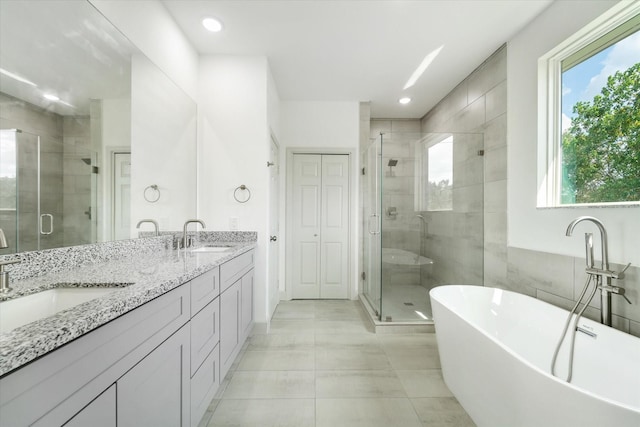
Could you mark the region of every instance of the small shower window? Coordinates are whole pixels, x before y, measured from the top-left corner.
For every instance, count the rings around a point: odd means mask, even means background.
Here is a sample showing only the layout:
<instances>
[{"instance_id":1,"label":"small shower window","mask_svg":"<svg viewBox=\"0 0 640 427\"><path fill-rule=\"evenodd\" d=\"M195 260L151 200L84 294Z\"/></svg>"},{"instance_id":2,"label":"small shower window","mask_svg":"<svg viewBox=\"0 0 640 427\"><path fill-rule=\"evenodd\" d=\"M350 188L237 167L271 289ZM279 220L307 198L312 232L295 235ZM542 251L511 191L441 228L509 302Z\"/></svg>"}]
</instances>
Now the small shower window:
<instances>
[{"instance_id":1,"label":"small shower window","mask_svg":"<svg viewBox=\"0 0 640 427\"><path fill-rule=\"evenodd\" d=\"M0 132L0 211L15 211L16 207L16 192L17 188L16 173L17 146L15 136L15 131L6 131L4 130Z\"/></svg>"},{"instance_id":2,"label":"small shower window","mask_svg":"<svg viewBox=\"0 0 640 427\"><path fill-rule=\"evenodd\" d=\"M417 167L420 169L416 175L417 179L416 186L416 211L442 211L453 210L453 135L449 134L430 135L417 145L418 157Z\"/></svg>"}]
</instances>

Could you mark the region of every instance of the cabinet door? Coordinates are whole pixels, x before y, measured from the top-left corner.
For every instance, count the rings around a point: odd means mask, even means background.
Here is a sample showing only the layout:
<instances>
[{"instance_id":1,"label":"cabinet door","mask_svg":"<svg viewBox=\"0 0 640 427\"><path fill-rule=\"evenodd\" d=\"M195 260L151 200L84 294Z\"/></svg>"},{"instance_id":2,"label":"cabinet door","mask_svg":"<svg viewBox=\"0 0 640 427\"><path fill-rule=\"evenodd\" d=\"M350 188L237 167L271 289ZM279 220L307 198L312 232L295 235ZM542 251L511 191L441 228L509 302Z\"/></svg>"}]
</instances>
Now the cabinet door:
<instances>
[{"instance_id":1,"label":"cabinet door","mask_svg":"<svg viewBox=\"0 0 640 427\"><path fill-rule=\"evenodd\" d=\"M241 301L240 324L240 332L243 337L247 337L253 324L253 300L254 278L254 270L252 270L241 278Z\"/></svg>"},{"instance_id":2,"label":"cabinet door","mask_svg":"<svg viewBox=\"0 0 640 427\"><path fill-rule=\"evenodd\" d=\"M189 369L189 325L183 327L165 341L117 381L117 418L119 427L160 426L175 427L180 426L189 427L190 402Z\"/></svg>"},{"instance_id":3,"label":"cabinet door","mask_svg":"<svg viewBox=\"0 0 640 427\"><path fill-rule=\"evenodd\" d=\"M211 352L191 379L191 421L192 427L198 426L212 401L215 394L219 387L219 346L216 346Z\"/></svg>"},{"instance_id":4,"label":"cabinet door","mask_svg":"<svg viewBox=\"0 0 640 427\"><path fill-rule=\"evenodd\" d=\"M87 426L98 427L116 427L116 386L114 384L106 390L64 425L64 427L83 427Z\"/></svg>"},{"instance_id":5,"label":"cabinet door","mask_svg":"<svg viewBox=\"0 0 640 427\"><path fill-rule=\"evenodd\" d=\"M240 280L239 280L220 295L220 378L223 379L232 363L235 355L235 351L240 342L239 325L240 295L241 291Z\"/></svg>"},{"instance_id":6,"label":"cabinet door","mask_svg":"<svg viewBox=\"0 0 640 427\"><path fill-rule=\"evenodd\" d=\"M218 344L220 335L219 302L219 298L211 302L195 316L191 320L190 324L191 342L191 376L193 376L205 359Z\"/></svg>"}]
</instances>

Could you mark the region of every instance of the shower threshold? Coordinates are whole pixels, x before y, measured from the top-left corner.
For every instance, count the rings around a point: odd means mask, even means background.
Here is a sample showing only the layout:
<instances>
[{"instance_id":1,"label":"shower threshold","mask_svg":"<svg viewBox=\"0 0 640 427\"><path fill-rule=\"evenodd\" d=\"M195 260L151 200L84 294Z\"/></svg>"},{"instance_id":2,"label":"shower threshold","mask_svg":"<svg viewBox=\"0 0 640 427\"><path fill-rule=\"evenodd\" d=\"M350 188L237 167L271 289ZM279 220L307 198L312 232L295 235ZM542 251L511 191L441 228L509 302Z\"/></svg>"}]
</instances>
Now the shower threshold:
<instances>
[{"instance_id":1,"label":"shower threshold","mask_svg":"<svg viewBox=\"0 0 640 427\"><path fill-rule=\"evenodd\" d=\"M374 310L364 296L360 293L359 300L363 308L368 315L367 317L371 324L372 328L376 334L394 334L417 333L435 333L435 328L432 320L416 321L380 321Z\"/></svg>"}]
</instances>

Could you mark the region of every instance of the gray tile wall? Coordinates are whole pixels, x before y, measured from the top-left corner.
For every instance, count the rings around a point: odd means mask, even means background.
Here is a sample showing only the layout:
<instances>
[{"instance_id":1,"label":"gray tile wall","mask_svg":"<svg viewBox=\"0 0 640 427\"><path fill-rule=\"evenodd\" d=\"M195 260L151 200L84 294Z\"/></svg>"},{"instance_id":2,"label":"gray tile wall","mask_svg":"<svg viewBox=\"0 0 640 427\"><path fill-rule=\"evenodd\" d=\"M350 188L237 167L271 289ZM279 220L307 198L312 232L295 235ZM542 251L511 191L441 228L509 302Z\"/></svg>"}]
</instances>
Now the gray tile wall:
<instances>
[{"instance_id":1,"label":"gray tile wall","mask_svg":"<svg viewBox=\"0 0 640 427\"><path fill-rule=\"evenodd\" d=\"M83 159L91 160L94 156L92 150L90 117L68 116L63 119L63 189L64 246L87 244L96 241L95 226L91 227L97 215L97 208L92 200L92 190L91 186L92 172L91 164L87 165Z\"/></svg>"},{"instance_id":2,"label":"gray tile wall","mask_svg":"<svg viewBox=\"0 0 640 427\"><path fill-rule=\"evenodd\" d=\"M454 166L454 184L460 185L454 191L454 203L461 207L450 214L437 213L431 215L430 229L435 230L427 244L438 259L434 267L436 283L455 283L490 284L494 286L505 286L507 282L507 152L506 125L507 119L506 96L506 60L507 50L504 45L462 82L421 120L423 133L442 132L466 132L482 134L482 144L455 145L454 157L457 170L464 170L466 174L457 174ZM484 156L479 162L475 152L484 148ZM444 266L440 274L435 267L438 263Z\"/></svg>"},{"instance_id":3,"label":"gray tile wall","mask_svg":"<svg viewBox=\"0 0 640 427\"><path fill-rule=\"evenodd\" d=\"M512 247L507 249L508 257L508 268L506 289L518 292L532 296L557 306L570 310L578 299L587 279L584 258L567 256ZM614 280L613 285L625 288L627 297L634 303L629 305L622 297L614 295L612 299L613 327L636 336L640 337L640 267L631 266L626 272L623 280ZM600 296L599 291L594 297L584 315L592 320L600 321ZM611 263L610 268L615 271L621 271L625 266Z\"/></svg>"}]
</instances>

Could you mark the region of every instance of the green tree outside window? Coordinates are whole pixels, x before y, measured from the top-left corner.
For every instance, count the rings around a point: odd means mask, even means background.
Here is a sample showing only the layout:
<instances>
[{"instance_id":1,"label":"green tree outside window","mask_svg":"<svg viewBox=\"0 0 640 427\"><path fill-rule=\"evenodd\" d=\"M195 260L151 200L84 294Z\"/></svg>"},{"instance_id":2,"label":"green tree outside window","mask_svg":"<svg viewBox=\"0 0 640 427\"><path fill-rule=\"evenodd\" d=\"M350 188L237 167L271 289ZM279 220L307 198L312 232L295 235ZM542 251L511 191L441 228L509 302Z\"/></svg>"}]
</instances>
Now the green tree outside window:
<instances>
[{"instance_id":1,"label":"green tree outside window","mask_svg":"<svg viewBox=\"0 0 640 427\"><path fill-rule=\"evenodd\" d=\"M563 169L561 200L561 204L640 201L640 62L625 70L617 72L608 78L606 86L590 101L577 102L573 108L574 115L570 128L562 134L562 161Z\"/></svg>"}]
</instances>

